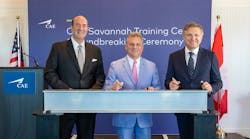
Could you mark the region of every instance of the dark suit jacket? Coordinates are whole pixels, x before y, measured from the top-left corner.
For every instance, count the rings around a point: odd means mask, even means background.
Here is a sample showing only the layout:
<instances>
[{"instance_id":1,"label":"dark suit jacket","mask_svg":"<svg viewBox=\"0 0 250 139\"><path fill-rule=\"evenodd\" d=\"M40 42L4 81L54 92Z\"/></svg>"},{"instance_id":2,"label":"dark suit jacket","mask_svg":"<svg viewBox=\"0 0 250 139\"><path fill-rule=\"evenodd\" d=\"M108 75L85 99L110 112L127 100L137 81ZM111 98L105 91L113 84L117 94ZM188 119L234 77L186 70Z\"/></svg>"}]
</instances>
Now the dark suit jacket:
<instances>
[{"instance_id":1,"label":"dark suit jacket","mask_svg":"<svg viewBox=\"0 0 250 139\"><path fill-rule=\"evenodd\" d=\"M170 54L167 73L166 75L165 86L168 90L169 88L169 84L173 77L177 80L181 82L180 87L180 89L201 89L201 85L200 83L201 81L205 81L209 82L212 86L213 90L211 94L208 94L208 110L214 110L213 97L212 97L218 90L222 88L222 82L219 70L218 63L217 59L215 54L209 50L203 48L199 48L199 50L196 64L194 74L192 77L189 76L185 59L185 49L182 49Z\"/></svg>"},{"instance_id":2,"label":"dark suit jacket","mask_svg":"<svg viewBox=\"0 0 250 139\"><path fill-rule=\"evenodd\" d=\"M102 57L100 48L91 44L86 42L85 45L85 52L86 56L85 59L85 63L82 75L80 71L80 70L75 53L72 42L71 40L66 40L68 41L58 42L52 45L52 47L51 51L47 60L45 72L45 78L48 83L52 88L57 89L70 89L68 88L77 89L101 89L104 83L105 77L104 73Z\"/></svg>"}]
</instances>

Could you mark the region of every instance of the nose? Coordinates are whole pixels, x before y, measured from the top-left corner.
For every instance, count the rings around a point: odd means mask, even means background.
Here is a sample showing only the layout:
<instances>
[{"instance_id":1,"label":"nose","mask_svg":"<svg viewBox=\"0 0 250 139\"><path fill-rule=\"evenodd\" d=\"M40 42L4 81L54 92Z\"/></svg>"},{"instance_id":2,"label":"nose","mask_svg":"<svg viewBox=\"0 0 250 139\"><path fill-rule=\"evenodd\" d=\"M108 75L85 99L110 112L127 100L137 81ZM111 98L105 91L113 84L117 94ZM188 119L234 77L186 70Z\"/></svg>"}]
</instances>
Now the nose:
<instances>
[{"instance_id":1,"label":"nose","mask_svg":"<svg viewBox=\"0 0 250 139\"><path fill-rule=\"evenodd\" d=\"M81 26L79 26L79 29L82 30L84 28L81 24Z\"/></svg>"},{"instance_id":2,"label":"nose","mask_svg":"<svg viewBox=\"0 0 250 139\"><path fill-rule=\"evenodd\" d=\"M191 40L195 40L196 36L195 38L195 35L192 35L191 38Z\"/></svg>"}]
</instances>

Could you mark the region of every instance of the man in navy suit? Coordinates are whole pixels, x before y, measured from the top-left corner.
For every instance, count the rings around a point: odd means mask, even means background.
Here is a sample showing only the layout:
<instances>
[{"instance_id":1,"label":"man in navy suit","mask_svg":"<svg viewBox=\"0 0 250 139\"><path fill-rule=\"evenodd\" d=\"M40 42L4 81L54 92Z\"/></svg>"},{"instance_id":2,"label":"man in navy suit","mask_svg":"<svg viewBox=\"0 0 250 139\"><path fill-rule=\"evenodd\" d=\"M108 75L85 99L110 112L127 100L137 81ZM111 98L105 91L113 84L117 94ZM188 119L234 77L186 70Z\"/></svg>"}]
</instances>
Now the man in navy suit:
<instances>
[{"instance_id":1,"label":"man in navy suit","mask_svg":"<svg viewBox=\"0 0 250 139\"><path fill-rule=\"evenodd\" d=\"M157 66L152 62L146 59L141 57L144 48L143 43L143 39L140 33L132 32L128 37L126 43L126 47L127 55L123 58L117 60L111 63L105 82L104 88L112 90L121 90L119 89L128 90L149 90L160 89L160 84ZM134 139L134 134L136 137L136 139L151 139L151 134L152 118L152 114L148 113L124 113L122 114L114 114L112 122L116 128L118 133L119 139Z\"/></svg>"},{"instance_id":2,"label":"man in navy suit","mask_svg":"<svg viewBox=\"0 0 250 139\"><path fill-rule=\"evenodd\" d=\"M82 16L77 16L73 18L71 27L72 31L72 35L70 39L65 41L54 43L52 47L51 51L47 60L45 72L45 78L49 85L54 89L102 89L104 83L105 77L104 73L102 57L100 48L84 41L88 31L88 22L86 18ZM77 129L77 139L93 139L94 135L95 121L95 114L93 113L75 114L77 113L66 113L60 117L60 127L59 131L60 139L69 139L71 135L71 131L75 122Z\"/></svg>"},{"instance_id":3,"label":"man in navy suit","mask_svg":"<svg viewBox=\"0 0 250 139\"><path fill-rule=\"evenodd\" d=\"M199 47L202 41L203 35L203 30L202 26L193 22L189 22L191 23L186 24L183 30L183 38L185 42L185 47L182 49L170 54L169 59L168 67L165 82L165 87L170 90L191 89L200 89L208 91L208 101L207 99L208 108L206 108L210 111L214 110L213 100L213 96L218 90L222 88L222 82L218 65L218 62L215 54L209 50ZM179 113L176 114L177 118L179 131L181 139L193 139L192 114L187 114Z\"/></svg>"}]
</instances>

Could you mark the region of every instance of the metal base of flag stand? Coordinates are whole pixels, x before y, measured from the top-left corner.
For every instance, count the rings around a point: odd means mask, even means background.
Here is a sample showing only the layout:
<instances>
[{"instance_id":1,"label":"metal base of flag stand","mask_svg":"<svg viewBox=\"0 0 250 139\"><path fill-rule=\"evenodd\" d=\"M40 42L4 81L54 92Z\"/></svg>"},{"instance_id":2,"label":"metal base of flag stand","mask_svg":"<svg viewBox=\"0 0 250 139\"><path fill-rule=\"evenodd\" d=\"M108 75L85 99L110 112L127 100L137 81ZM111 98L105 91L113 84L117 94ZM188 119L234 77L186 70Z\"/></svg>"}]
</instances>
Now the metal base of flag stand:
<instances>
[{"instance_id":1,"label":"metal base of flag stand","mask_svg":"<svg viewBox=\"0 0 250 139\"><path fill-rule=\"evenodd\" d=\"M218 122L216 126L217 127L216 130L216 138L219 139L224 139L226 136L226 132L222 130L222 127L221 129L219 118L220 120L220 112L214 110L213 112L217 117L217 122Z\"/></svg>"},{"instance_id":2,"label":"metal base of flag stand","mask_svg":"<svg viewBox=\"0 0 250 139\"><path fill-rule=\"evenodd\" d=\"M226 134L226 132L222 130L223 129L219 126L218 126L216 131L216 135L217 139L219 139L217 138L221 139L225 138Z\"/></svg>"}]
</instances>

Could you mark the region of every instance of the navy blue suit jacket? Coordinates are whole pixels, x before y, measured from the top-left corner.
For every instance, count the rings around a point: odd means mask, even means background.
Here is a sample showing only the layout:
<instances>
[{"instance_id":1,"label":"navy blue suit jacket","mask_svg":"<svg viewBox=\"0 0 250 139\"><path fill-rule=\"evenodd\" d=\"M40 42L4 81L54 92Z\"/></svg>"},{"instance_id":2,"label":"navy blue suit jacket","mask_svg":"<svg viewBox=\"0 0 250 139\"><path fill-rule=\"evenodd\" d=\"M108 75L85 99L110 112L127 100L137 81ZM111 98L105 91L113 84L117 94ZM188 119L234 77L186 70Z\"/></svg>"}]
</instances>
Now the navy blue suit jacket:
<instances>
[{"instance_id":1,"label":"navy blue suit jacket","mask_svg":"<svg viewBox=\"0 0 250 139\"><path fill-rule=\"evenodd\" d=\"M209 50L203 48L199 48L199 50L196 64L194 74L191 78L188 73L187 68L185 57L185 50L184 48L182 49L177 51L171 54L170 54L167 72L165 82L165 86L168 90L170 81L171 83L172 77L181 82L180 87L180 89L201 89L201 85L200 82L202 81L206 81L210 83L212 87L213 90L211 94L208 94L208 110L214 110L213 97L212 97L218 90L222 88L222 82L219 70L218 63L217 59L215 54Z\"/></svg>"}]
</instances>

